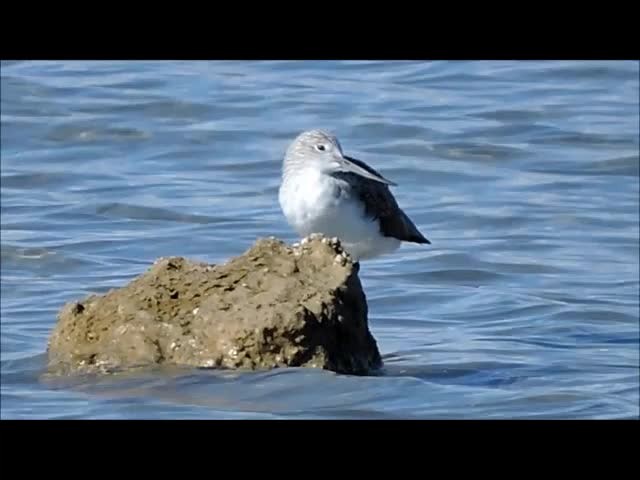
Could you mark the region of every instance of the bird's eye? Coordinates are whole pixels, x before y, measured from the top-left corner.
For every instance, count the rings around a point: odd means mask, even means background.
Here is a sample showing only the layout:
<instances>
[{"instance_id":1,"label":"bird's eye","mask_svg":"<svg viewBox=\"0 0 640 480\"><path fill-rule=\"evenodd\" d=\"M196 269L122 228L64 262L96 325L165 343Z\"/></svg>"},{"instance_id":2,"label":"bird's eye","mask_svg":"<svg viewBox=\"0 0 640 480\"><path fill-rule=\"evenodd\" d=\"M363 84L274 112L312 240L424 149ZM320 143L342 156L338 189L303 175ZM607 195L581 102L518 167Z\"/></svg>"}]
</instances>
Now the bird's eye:
<instances>
[{"instance_id":1,"label":"bird's eye","mask_svg":"<svg viewBox=\"0 0 640 480\"><path fill-rule=\"evenodd\" d=\"M326 149L325 145L321 144L317 145L316 144L316 149L320 151L325 151Z\"/></svg>"}]
</instances>

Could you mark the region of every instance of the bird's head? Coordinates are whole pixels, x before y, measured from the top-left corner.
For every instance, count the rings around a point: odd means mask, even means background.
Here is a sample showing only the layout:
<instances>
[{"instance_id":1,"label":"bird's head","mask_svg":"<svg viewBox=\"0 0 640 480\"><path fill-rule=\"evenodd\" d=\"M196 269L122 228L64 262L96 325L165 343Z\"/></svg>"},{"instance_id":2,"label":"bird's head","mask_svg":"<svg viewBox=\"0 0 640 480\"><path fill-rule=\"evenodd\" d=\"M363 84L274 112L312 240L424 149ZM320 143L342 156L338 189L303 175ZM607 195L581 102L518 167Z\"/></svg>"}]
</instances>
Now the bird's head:
<instances>
[{"instance_id":1,"label":"bird's head","mask_svg":"<svg viewBox=\"0 0 640 480\"><path fill-rule=\"evenodd\" d=\"M316 169L325 174L346 173L352 173L381 183L393 185L393 183L359 165L344 155L339 141L334 135L322 130L315 129L303 132L296 137L287 150L285 157L285 168L288 166L297 168L306 167Z\"/></svg>"}]
</instances>

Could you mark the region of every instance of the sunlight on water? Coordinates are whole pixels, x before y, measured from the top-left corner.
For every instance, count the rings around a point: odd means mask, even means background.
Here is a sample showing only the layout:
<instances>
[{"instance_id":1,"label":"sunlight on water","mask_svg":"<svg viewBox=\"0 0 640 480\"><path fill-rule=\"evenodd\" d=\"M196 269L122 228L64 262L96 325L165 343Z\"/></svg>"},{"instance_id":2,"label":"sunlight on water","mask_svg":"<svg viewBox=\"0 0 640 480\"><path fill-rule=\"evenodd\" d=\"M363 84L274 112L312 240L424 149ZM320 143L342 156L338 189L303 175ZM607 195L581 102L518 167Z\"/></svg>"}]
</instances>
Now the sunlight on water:
<instances>
[{"instance_id":1,"label":"sunlight on water","mask_svg":"<svg viewBox=\"0 0 640 480\"><path fill-rule=\"evenodd\" d=\"M1 75L2 231L1 353L3 418L631 418L639 415L639 70L636 62L128 62L3 62ZM302 129L327 128L339 136L345 152L365 161L399 185L392 189L401 205L433 245L407 245L394 254L363 264L361 275L369 303L371 328L386 363L383 375L360 378L302 369L250 373L172 370L110 378L55 380L43 376L47 339L62 303L123 285L160 256L183 255L217 263L244 252L258 236L295 240L276 203L281 161L285 147Z\"/></svg>"}]
</instances>

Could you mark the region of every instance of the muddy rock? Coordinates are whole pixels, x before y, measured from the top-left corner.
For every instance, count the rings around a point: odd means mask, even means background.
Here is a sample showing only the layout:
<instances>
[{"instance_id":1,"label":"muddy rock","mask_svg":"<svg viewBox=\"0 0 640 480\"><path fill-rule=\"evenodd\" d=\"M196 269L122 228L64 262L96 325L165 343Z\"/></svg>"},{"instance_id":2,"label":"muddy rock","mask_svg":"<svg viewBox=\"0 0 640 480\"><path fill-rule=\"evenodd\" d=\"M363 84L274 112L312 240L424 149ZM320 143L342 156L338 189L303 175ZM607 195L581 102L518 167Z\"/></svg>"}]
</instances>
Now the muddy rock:
<instances>
[{"instance_id":1,"label":"muddy rock","mask_svg":"<svg viewBox=\"0 0 640 480\"><path fill-rule=\"evenodd\" d=\"M336 240L314 236L290 247L277 239L260 239L248 251L222 265L199 263L180 257L160 259L148 270L125 286L64 305L48 344L49 371L53 373L81 373L110 372L163 364L183 366L240 369L263 369L292 366L317 367L341 373L366 374L382 364L376 343L368 328L366 299L355 267Z\"/></svg>"}]
</instances>

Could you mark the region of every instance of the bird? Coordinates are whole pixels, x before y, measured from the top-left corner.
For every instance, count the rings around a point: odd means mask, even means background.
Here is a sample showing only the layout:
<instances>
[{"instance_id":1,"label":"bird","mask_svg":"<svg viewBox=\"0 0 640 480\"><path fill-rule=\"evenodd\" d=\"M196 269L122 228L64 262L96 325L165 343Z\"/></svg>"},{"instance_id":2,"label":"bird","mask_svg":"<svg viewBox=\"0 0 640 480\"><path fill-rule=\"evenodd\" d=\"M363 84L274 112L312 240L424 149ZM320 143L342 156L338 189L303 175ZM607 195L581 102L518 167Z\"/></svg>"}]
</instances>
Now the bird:
<instances>
[{"instance_id":1,"label":"bird","mask_svg":"<svg viewBox=\"0 0 640 480\"><path fill-rule=\"evenodd\" d=\"M390 189L397 184L389 180L364 162L344 154L341 144L335 135L323 129L313 129L300 132L286 149L282 163L282 172L278 195L279 204L288 224L303 238L315 234L338 238L342 247L358 267L360 260L368 260L396 251L404 241L419 244L432 244L399 206Z\"/></svg>"}]
</instances>

